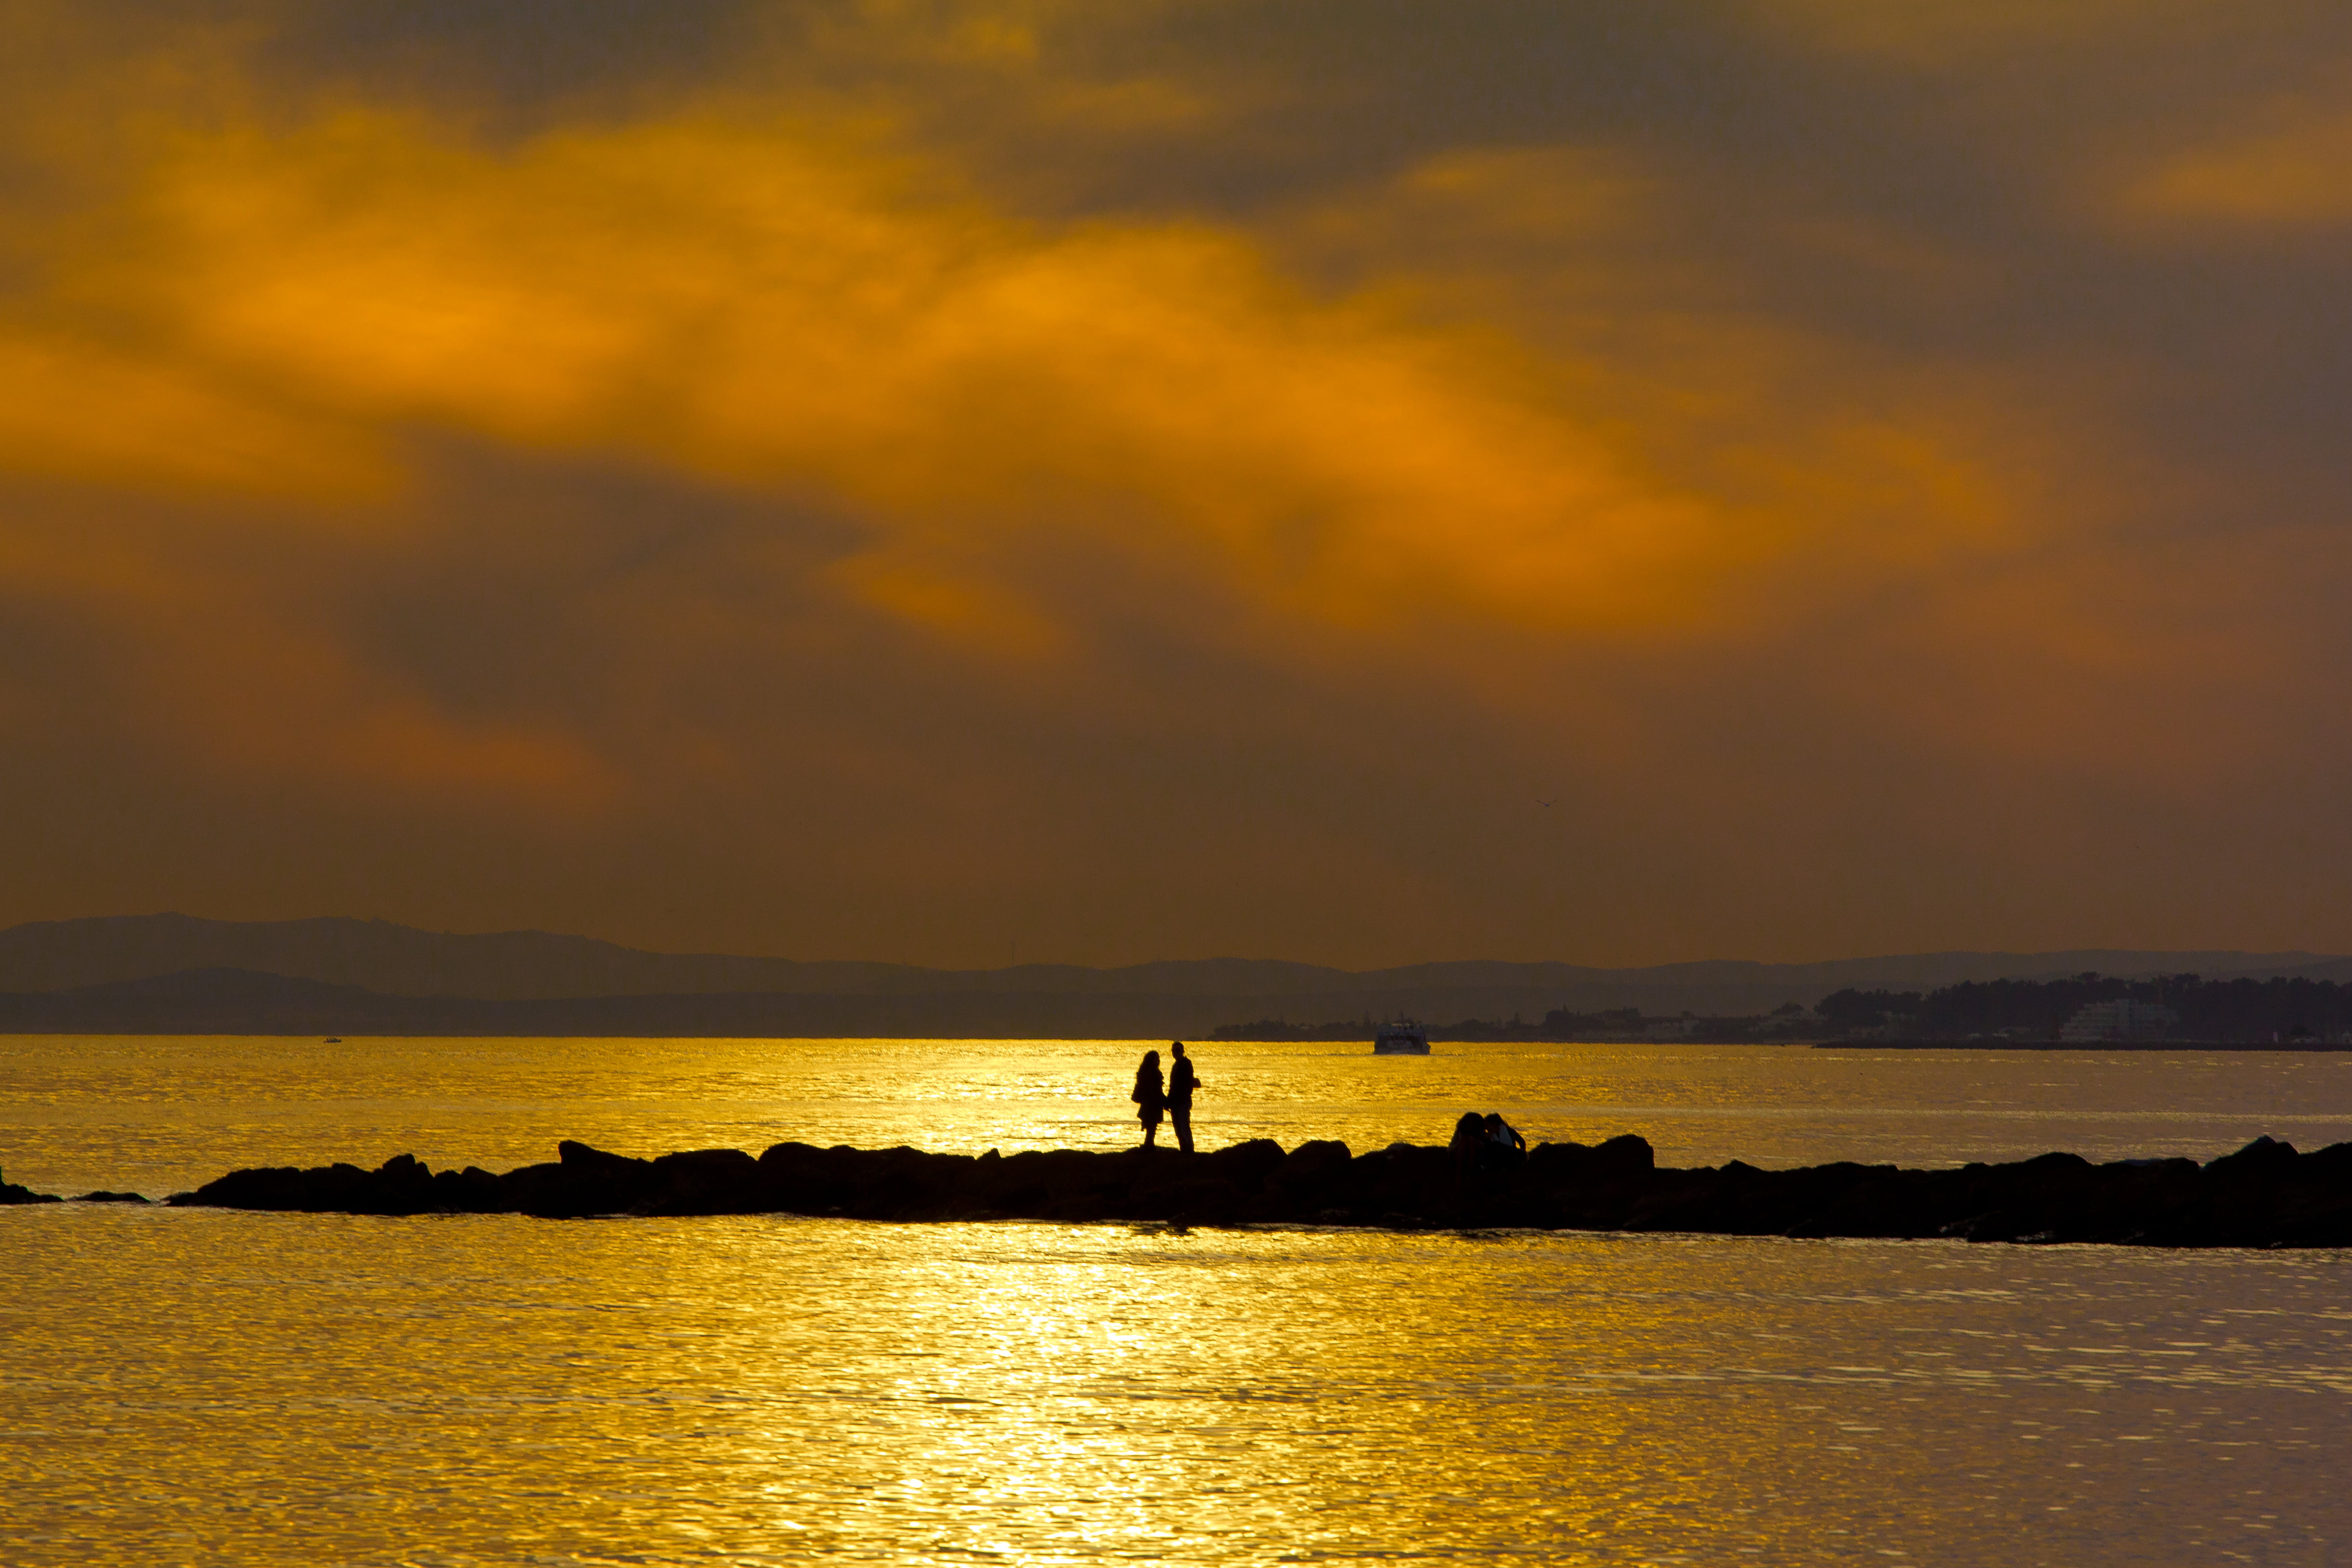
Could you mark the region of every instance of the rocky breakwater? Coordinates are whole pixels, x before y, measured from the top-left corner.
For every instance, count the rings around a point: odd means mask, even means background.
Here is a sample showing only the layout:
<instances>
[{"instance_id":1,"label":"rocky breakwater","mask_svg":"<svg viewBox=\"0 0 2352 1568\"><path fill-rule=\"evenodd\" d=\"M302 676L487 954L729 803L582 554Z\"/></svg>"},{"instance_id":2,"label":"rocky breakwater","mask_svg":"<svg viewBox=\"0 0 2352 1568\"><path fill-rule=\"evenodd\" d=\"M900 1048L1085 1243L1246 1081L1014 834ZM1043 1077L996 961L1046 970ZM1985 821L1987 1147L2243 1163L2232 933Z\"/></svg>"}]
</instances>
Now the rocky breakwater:
<instances>
[{"instance_id":1,"label":"rocky breakwater","mask_svg":"<svg viewBox=\"0 0 2352 1568\"><path fill-rule=\"evenodd\" d=\"M39 1193L23 1186L0 1180L0 1207L55 1203L62 1201L58 1195Z\"/></svg>"},{"instance_id":2,"label":"rocky breakwater","mask_svg":"<svg viewBox=\"0 0 2352 1568\"><path fill-rule=\"evenodd\" d=\"M0 1206L54 1204L68 1201L58 1195L37 1192L19 1185L0 1182ZM140 1194L127 1192L94 1191L71 1199L74 1203L104 1203L135 1205L147 1205L152 1201Z\"/></svg>"},{"instance_id":3,"label":"rocky breakwater","mask_svg":"<svg viewBox=\"0 0 2352 1568\"><path fill-rule=\"evenodd\" d=\"M1624 1135L1597 1145L1541 1144L1512 1170L1464 1170L1447 1149L1401 1144L1357 1156L1339 1142L1308 1142L1289 1152L1265 1139L1192 1156L1167 1150L964 1155L778 1144L758 1156L727 1148L635 1159L566 1141L557 1161L496 1174L476 1167L435 1172L407 1155L371 1170L351 1165L240 1170L168 1201L176 1206L353 1214L513 1213L550 1218L782 1213L894 1221L1004 1219L1158 1221L1175 1225L1309 1224L1412 1229L1516 1228L2031 1242L2105 1242L2179 1247L2352 1246L2352 1143L2305 1155L2267 1136L2204 1165L2186 1158L2094 1164L2064 1153L2011 1164L1923 1170L1846 1163L1770 1172L1734 1161L1719 1167L1660 1168L1642 1138Z\"/></svg>"}]
</instances>

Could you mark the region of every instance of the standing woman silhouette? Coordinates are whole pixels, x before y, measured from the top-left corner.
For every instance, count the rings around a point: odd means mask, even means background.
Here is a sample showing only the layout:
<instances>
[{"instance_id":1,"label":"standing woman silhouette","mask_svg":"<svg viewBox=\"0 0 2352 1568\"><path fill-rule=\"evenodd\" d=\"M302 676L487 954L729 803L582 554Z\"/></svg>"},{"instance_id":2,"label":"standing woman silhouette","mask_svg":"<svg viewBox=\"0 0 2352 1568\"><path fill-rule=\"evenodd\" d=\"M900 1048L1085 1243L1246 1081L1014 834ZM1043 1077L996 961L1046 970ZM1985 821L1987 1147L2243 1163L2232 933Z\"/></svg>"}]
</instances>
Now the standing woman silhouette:
<instances>
[{"instance_id":1,"label":"standing woman silhouette","mask_svg":"<svg viewBox=\"0 0 2352 1568\"><path fill-rule=\"evenodd\" d=\"M1143 1130L1143 1148L1152 1148L1164 1110L1164 1097L1159 1051L1152 1050L1146 1052L1138 1069L1131 1098L1138 1107L1139 1119Z\"/></svg>"}]
</instances>

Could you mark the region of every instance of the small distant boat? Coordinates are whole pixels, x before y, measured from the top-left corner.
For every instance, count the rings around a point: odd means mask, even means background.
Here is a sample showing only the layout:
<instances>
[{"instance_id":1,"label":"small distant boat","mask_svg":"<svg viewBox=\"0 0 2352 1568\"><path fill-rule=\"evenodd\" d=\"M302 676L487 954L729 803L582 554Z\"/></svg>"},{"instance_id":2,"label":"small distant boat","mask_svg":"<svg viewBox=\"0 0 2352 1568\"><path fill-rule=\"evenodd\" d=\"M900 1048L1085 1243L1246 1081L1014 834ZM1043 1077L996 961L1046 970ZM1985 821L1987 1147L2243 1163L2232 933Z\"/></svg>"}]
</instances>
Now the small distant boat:
<instances>
[{"instance_id":1,"label":"small distant boat","mask_svg":"<svg viewBox=\"0 0 2352 1568\"><path fill-rule=\"evenodd\" d=\"M1401 1022L1382 1025L1375 1034L1374 1054L1429 1054L1430 1049L1426 1030L1408 1019Z\"/></svg>"}]
</instances>

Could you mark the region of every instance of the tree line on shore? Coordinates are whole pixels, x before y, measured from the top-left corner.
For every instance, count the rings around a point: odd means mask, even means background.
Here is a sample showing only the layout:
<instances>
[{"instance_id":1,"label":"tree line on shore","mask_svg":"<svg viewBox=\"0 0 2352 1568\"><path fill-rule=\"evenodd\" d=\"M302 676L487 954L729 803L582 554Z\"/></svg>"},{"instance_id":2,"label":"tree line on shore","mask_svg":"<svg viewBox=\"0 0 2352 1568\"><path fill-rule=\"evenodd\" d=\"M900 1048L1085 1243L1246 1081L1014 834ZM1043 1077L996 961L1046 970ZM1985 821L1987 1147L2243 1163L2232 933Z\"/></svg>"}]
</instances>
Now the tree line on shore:
<instances>
[{"instance_id":1,"label":"tree line on shore","mask_svg":"<svg viewBox=\"0 0 2352 1568\"><path fill-rule=\"evenodd\" d=\"M2178 1018L2162 1030L2171 1039L2233 1042L2336 1040L2352 1039L2352 985L2298 977L2204 979L2194 973L2129 980L2087 972L2058 979L1969 981L1926 991L1841 989L1809 1008L1793 1000L1769 1013L1741 1016L1646 1015L1635 1007L1584 1012L1555 1009L1538 1021L1468 1019L1426 1027L1431 1040L1554 1042L1664 1040L1727 1043L1884 1037L1933 1040L1984 1038L2050 1041L2084 1008L2117 1000L2170 1009ZM1381 1024L1370 1018L1307 1025L1272 1018L1215 1030L1220 1040L1263 1041L1358 1040L1370 1039Z\"/></svg>"},{"instance_id":2,"label":"tree line on shore","mask_svg":"<svg viewBox=\"0 0 2352 1568\"><path fill-rule=\"evenodd\" d=\"M2001 1035L2022 1039L2053 1039L2084 1008L2123 1000L2168 1009L2179 1016L2164 1031L2174 1039L2226 1041L2335 1040L2352 1032L2352 985L2298 977L2204 979L2193 973L2128 980L2088 972L2060 979L1967 982L1926 992L1843 989L1822 999L1815 1009L1826 1031L1843 1035L1878 1030L1937 1039Z\"/></svg>"}]
</instances>

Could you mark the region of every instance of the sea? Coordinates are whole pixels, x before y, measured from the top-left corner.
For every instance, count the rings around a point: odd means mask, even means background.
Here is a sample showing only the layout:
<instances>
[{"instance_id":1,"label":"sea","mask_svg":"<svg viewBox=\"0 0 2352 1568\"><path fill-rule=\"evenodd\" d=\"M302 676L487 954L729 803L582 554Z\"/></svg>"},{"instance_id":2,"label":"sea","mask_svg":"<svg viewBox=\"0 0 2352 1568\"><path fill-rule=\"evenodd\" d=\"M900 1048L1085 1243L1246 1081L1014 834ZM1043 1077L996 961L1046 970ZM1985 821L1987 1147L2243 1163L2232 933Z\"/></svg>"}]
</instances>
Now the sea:
<instances>
[{"instance_id":1,"label":"sea","mask_svg":"<svg viewBox=\"0 0 2352 1568\"><path fill-rule=\"evenodd\" d=\"M1294 1226L1182 1232L1154 1225L885 1224L789 1217L544 1221L516 1217L357 1218L69 1204L0 1211L0 1564L366 1564L1580 1563L2352 1563L2352 1254L1497 1231L1387 1234ZM0 1037L0 1171L39 1190L180 1192L237 1166L418 1158L499 1169L551 1158L561 1137L634 1155L792 1141L964 1152L1126 1145L1138 1041L117 1038ZM2071 1150L2095 1159L2224 1153L2263 1133L2311 1148L2352 1138L2352 1054L1830 1051L1780 1046L1462 1044L1379 1059L1364 1044L1199 1044L1201 1141L1444 1142L1461 1110L1499 1111L1534 1142L1641 1134L1664 1164L1966 1163Z\"/></svg>"}]
</instances>

